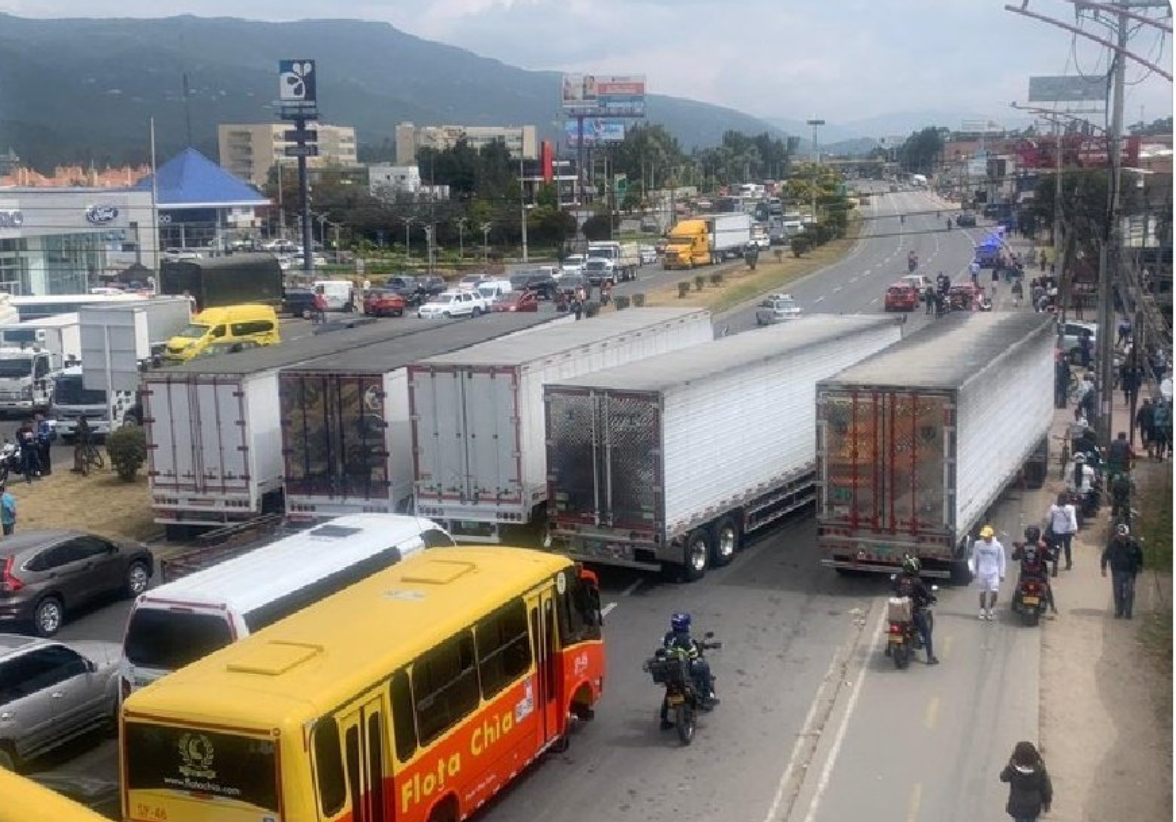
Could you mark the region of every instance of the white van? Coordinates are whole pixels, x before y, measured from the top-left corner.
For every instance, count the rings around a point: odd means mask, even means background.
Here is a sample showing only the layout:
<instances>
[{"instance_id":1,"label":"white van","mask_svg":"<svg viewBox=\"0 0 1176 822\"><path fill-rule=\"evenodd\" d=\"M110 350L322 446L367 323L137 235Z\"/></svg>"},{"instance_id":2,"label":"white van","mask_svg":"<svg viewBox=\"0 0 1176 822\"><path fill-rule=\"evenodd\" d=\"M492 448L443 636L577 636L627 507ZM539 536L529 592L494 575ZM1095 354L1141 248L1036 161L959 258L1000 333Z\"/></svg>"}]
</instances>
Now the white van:
<instances>
[{"instance_id":1,"label":"white van","mask_svg":"<svg viewBox=\"0 0 1176 822\"><path fill-rule=\"evenodd\" d=\"M357 514L333 518L311 529L284 538L185 577L150 590L136 598L128 620L120 663L121 692L124 697L161 677L280 620L426 548L454 545L454 541L438 524L420 517L390 514Z\"/></svg>"},{"instance_id":2,"label":"white van","mask_svg":"<svg viewBox=\"0 0 1176 822\"><path fill-rule=\"evenodd\" d=\"M476 289L487 302L492 302L498 297L512 292L512 285L509 279L504 278L500 279L485 279L477 284Z\"/></svg>"},{"instance_id":3,"label":"white van","mask_svg":"<svg viewBox=\"0 0 1176 822\"><path fill-rule=\"evenodd\" d=\"M313 287L316 292L321 287L327 300L326 311L355 311L355 287L350 281L342 280L322 280L314 282Z\"/></svg>"}]
</instances>

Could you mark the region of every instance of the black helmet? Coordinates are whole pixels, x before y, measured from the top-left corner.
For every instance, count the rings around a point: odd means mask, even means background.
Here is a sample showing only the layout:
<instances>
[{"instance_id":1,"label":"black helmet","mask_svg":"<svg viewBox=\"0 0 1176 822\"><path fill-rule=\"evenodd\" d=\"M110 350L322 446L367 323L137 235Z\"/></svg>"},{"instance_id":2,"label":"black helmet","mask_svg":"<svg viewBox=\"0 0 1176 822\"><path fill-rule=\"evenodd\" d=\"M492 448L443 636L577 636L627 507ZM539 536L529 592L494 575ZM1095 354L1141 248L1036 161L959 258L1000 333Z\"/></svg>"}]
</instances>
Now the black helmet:
<instances>
[{"instance_id":1,"label":"black helmet","mask_svg":"<svg viewBox=\"0 0 1176 822\"><path fill-rule=\"evenodd\" d=\"M1038 543L1041 537L1041 532L1039 528L1035 526L1029 526L1025 528L1024 533L1025 539L1027 543L1035 544Z\"/></svg>"},{"instance_id":2,"label":"black helmet","mask_svg":"<svg viewBox=\"0 0 1176 822\"><path fill-rule=\"evenodd\" d=\"M691 617L689 613L683 612L677 612L672 615L671 620L671 630L677 633L689 633L691 625Z\"/></svg>"}]
</instances>

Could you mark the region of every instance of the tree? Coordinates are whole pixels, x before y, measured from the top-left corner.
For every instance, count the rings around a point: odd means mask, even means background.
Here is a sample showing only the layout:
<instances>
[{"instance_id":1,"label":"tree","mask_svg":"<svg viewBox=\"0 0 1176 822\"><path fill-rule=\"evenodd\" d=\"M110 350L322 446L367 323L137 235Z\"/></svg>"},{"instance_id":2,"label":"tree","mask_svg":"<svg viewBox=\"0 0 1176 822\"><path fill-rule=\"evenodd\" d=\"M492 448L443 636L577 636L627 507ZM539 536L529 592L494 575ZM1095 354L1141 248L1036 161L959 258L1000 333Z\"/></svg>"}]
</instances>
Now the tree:
<instances>
[{"instance_id":1,"label":"tree","mask_svg":"<svg viewBox=\"0 0 1176 822\"><path fill-rule=\"evenodd\" d=\"M1097 257L1099 245L1106 239L1109 175L1105 169L1073 169L1062 172L1063 234L1073 236L1085 254L1092 257ZM1055 182L1053 176L1043 176L1039 181L1034 197L1031 213L1044 225L1053 226L1054 220Z\"/></svg>"},{"instance_id":2,"label":"tree","mask_svg":"<svg viewBox=\"0 0 1176 822\"><path fill-rule=\"evenodd\" d=\"M929 174L934 171L938 159L942 154L944 143L942 130L937 127L929 126L912 135L907 139L899 150L898 157L901 167L908 172Z\"/></svg>"}]
</instances>

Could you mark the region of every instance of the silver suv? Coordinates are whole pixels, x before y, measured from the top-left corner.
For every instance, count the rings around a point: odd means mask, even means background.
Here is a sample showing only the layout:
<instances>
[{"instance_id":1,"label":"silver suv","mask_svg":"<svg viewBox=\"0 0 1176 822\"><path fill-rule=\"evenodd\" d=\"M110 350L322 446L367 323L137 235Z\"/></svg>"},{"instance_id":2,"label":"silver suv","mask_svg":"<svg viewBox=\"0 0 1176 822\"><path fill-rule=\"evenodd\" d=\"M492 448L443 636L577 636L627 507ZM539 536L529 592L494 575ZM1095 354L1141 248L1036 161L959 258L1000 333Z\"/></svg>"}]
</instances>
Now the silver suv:
<instances>
[{"instance_id":1,"label":"silver suv","mask_svg":"<svg viewBox=\"0 0 1176 822\"><path fill-rule=\"evenodd\" d=\"M0 634L0 767L18 771L22 764L86 733L104 727L117 728L119 643L80 641L71 644L10 634Z\"/></svg>"},{"instance_id":2,"label":"silver suv","mask_svg":"<svg viewBox=\"0 0 1176 822\"><path fill-rule=\"evenodd\" d=\"M772 294L762 301L756 310L756 317L757 325L764 326L795 319L801 316L802 310L790 294Z\"/></svg>"}]
</instances>

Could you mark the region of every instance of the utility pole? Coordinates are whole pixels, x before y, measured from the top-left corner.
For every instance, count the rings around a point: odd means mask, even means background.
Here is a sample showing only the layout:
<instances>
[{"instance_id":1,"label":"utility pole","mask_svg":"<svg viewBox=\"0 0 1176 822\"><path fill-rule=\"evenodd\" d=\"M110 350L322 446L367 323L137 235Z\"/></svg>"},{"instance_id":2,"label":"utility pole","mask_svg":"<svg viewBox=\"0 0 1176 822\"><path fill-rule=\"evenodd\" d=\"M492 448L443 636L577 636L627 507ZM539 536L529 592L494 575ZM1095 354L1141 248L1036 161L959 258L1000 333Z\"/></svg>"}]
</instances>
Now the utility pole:
<instances>
[{"instance_id":1,"label":"utility pole","mask_svg":"<svg viewBox=\"0 0 1176 822\"><path fill-rule=\"evenodd\" d=\"M459 261L464 261L464 229L468 222L468 218L464 217L460 217L456 221L459 233Z\"/></svg>"},{"instance_id":2,"label":"utility pole","mask_svg":"<svg viewBox=\"0 0 1176 822\"><path fill-rule=\"evenodd\" d=\"M405 228L406 259L411 259L410 233L410 228L413 222L415 222L415 217L409 216L401 218Z\"/></svg>"},{"instance_id":3,"label":"utility pole","mask_svg":"<svg viewBox=\"0 0 1176 822\"><path fill-rule=\"evenodd\" d=\"M526 195L524 177L524 162L521 149L520 147L519 166L520 202L521 222L522 262L529 263L528 253L527 218L527 212Z\"/></svg>"},{"instance_id":4,"label":"utility pole","mask_svg":"<svg viewBox=\"0 0 1176 822\"><path fill-rule=\"evenodd\" d=\"M488 235L492 227L491 222L485 222L480 227L483 234L483 259L484 265L488 263Z\"/></svg>"}]
</instances>

